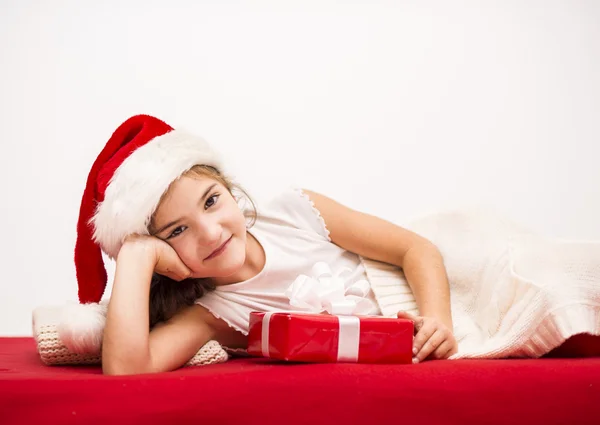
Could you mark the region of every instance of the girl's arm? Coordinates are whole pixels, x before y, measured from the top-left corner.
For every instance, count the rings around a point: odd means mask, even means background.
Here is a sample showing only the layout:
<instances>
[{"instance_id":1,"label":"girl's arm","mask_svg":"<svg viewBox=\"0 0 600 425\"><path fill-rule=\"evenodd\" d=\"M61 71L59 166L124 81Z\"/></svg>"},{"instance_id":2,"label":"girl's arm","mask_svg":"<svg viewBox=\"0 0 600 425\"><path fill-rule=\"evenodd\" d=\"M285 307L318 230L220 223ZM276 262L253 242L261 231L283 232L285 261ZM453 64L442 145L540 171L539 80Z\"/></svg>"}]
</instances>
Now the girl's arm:
<instances>
[{"instance_id":1,"label":"girl's arm","mask_svg":"<svg viewBox=\"0 0 600 425\"><path fill-rule=\"evenodd\" d=\"M442 255L434 245L427 241L423 241L412 246L404 254L402 260L398 264L403 270L407 280L413 292L421 316L435 317L451 330L453 329L450 304L450 295L448 279Z\"/></svg>"},{"instance_id":2,"label":"girl's arm","mask_svg":"<svg viewBox=\"0 0 600 425\"><path fill-rule=\"evenodd\" d=\"M374 260L396 265L402 268L415 297L421 315L434 316L443 321L447 326L451 327L449 284L442 256L437 248L424 237L380 218L348 208L323 195L304 189L305 193L310 197L321 214L328 228L332 242L349 251Z\"/></svg>"},{"instance_id":3,"label":"girl's arm","mask_svg":"<svg viewBox=\"0 0 600 425\"><path fill-rule=\"evenodd\" d=\"M179 312L168 322L149 331L149 296L152 273L158 268L169 269L171 276L178 276L178 281L186 275L186 267L172 256L177 254L165 243L148 237L125 242L118 255L113 287L107 313L107 319L103 338L102 357L103 372L110 375L133 374L159 372L175 369L183 365L207 342L214 337L214 328L211 324L211 315L206 309L200 306L189 307Z\"/></svg>"},{"instance_id":4,"label":"girl's arm","mask_svg":"<svg viewBox=\"0 0 600 425\"><path fill-rule=\"evenodd\" d=\"M308 190L304 190L321 214L329 231L332 242L349 251L374 260L396 265L401 267L413 292L420 313L424 320L420 319L417 327L419 331L414 344L416 358L420 361L432 354L436 357L444 357L456 351L456 342L452 334L453 326L451 314L449 284L443 258L436 246L422 236L380 218L348 208L325 196Z\"/></svg>"}]
</instances>

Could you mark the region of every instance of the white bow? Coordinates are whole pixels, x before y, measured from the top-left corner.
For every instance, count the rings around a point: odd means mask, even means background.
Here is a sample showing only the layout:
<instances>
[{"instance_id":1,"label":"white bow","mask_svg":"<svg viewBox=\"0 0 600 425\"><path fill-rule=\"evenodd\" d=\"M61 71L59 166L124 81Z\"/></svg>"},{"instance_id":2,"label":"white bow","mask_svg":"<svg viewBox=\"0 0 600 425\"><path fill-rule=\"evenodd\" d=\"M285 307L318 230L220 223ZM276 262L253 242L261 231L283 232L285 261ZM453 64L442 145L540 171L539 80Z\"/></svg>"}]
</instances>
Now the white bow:
<instances>
[{"instance_id":1,"label":"white bow","mask_svg":"<svg viewBox=\"0 0 600 425\"><path fill-rule=\"evenodd\" d=\"M290 305L320 312L326 311L333 315L368 315L376 309L375 304L366 297L370 290L370 283L366 280L362 279L352 283L342 277L348 273L352 273L351 269L345 267L334 274L328 264L324 262L318 262L311 268L311 276L300 274L288 288L285 294L290 300Z\"/></svg>"}]
</instances>

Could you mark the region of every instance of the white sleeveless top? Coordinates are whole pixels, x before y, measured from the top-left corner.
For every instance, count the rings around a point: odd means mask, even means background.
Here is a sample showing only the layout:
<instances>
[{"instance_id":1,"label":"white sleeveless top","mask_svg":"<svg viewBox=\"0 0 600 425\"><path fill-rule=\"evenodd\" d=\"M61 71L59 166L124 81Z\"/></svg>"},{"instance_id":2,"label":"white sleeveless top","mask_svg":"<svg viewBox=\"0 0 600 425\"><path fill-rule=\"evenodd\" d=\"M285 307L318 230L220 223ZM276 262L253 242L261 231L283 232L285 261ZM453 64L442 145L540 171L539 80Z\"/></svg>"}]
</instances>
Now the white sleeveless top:
<instances>
[{"instance_id":1,"label":"white sleeveless top","mask_svg":"<svg viewBox=\"0 0 600 425\"><path fill-rule=\"evenodd\" d=\"M374 306L369 315L392 315L400 309L416 312L416 305L400 269L394 266L365 259L332 243L324 221L308 196L299 188L291 187L280 192L264 205L257 205L257 219L253 227L248 230L261 244L267 257L264 269L251 279L233 284L218 286L198 299L196 303L203 306L216 316L244 335L248 334L249 318L251 311L298 311L307 312L311 309L291 306L289 297L285 293L288 288L301 274L310 275L313 267L317 262L327 262L333 274L347 267L353 271L342 276L345 282L352 283L365 279L372 285L366 297L372 301ZM375 295L373 284L375 280L377 288ZM392 300L394 307L390 310L389 305ZM398 307L398 301L405 304ZM394 293L392 298L386 295Z\"/></svg>"}]
</instances>

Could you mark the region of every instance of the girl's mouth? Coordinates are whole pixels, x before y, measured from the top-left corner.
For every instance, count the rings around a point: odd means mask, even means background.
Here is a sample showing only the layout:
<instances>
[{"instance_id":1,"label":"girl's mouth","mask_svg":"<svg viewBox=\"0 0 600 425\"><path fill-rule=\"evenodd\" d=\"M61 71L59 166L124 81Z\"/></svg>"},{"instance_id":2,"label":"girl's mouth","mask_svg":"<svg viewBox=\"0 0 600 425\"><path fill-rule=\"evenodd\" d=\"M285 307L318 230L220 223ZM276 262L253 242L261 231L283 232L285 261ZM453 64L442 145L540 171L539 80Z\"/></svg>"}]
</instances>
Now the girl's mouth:
<instances>
[{"instance_id":1,"label":"girl's mouth","mask_svg":"<svg viewBox=\"0 0 600 425\"><path fill-rule=\"evenodd\" d=\"M225 242L216 250L207 257L204 259L207 260L214 258L218 256L222 253L224 252L232 238L232 236L230 236L230 238Z\"/></svg>"}]
</instances>

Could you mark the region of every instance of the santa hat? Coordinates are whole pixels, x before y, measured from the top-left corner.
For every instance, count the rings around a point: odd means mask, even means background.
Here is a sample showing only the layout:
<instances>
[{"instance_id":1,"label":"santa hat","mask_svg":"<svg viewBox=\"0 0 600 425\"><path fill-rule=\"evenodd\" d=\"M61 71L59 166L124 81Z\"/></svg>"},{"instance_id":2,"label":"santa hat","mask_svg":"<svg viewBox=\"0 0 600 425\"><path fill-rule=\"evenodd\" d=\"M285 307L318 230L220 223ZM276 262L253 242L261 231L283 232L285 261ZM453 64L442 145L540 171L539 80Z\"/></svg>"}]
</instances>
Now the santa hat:
<instances>
[{"instance_id":1,"label":"santa hat","mask_svg":"<svg viewBox=\"0 0 600 425\"><path fill-rule=\"evenodd\" d=\"M175 130L163 121L149 115L138 115L130 118L118 127L95 161L90 171L82 198L77 228L77 239L74 254L78 287L79 304L66 309L58 327L60 339L71 351L81 353L97 353L100 349L105 320L106 304L100 304L107 282L107 276L102 256L103 251L110 259L115 259L125 238L132 234L148 234L148 226L161 198L172 182L192 167L199 164L212 166L221 171L222 166L220 157L203 138L179 130Z\"/></svg>"}]
</instances>

